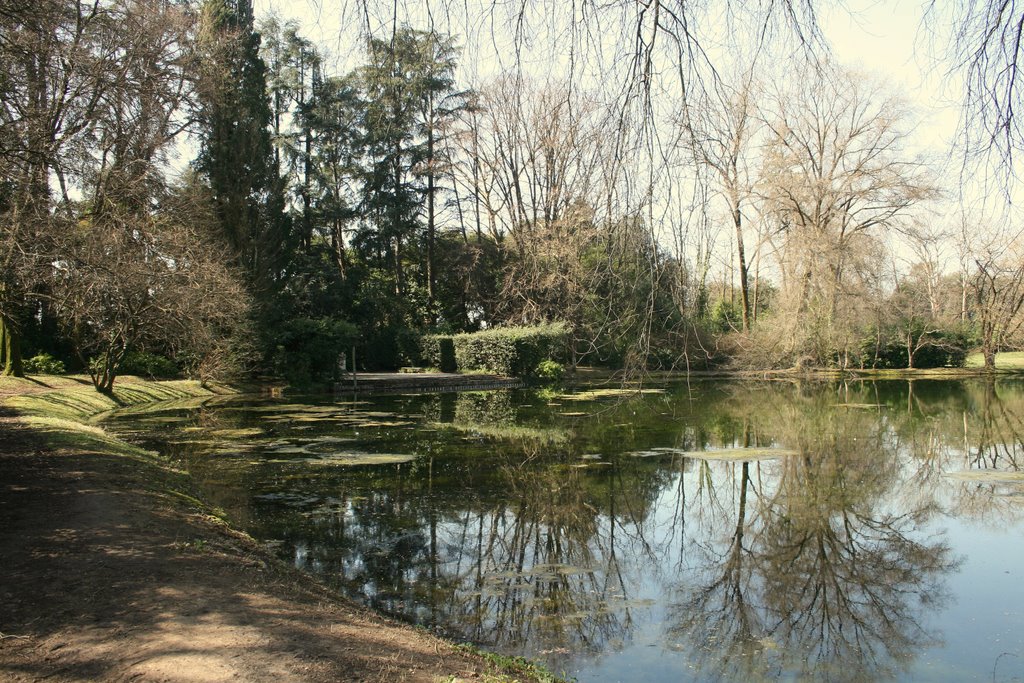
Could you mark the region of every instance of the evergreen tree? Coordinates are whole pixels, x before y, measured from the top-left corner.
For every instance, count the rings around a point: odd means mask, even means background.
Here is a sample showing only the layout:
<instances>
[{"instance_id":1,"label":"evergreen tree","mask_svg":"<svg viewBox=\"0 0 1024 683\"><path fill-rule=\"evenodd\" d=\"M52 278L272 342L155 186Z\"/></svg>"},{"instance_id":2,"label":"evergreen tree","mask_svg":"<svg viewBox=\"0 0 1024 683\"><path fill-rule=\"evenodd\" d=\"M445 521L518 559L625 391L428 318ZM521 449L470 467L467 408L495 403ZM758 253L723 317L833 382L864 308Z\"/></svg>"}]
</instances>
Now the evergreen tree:
<instances>
[{"instance_id":1,"label":"evergreen tree","mask_svg":"<svg viewBox=\"0 0 1024 683\"><path fill-rule=\"evenodd\" d=\"M418 104L414 82L419 60L419 32L403 28L389 40L371 38L368 45L368 63L358 71L358 77L365 100L363 149L365 162L361 208L366 220L359 238L364 250L389 264L396 294L402 295L406 293L404 250L417 233L417 221L423 195L423 180L415 173L425 157L425 149L418 138Z\"/></svg>"},{"instance_id":2,"label":"evergreen tree","mask_svg":"<svg viewBox=\"0 0 1024 683\"><path fill-rule=\"evenodd\" d=\"M407 287L404 269L406 260L420 265L428 310L434 307L436 277L435 258L437 215L436 199L440 179L449 164L443 140L457 113L465 106L466 95L456 91L454 75L457 51L450 36L406 28L399 29L390 39L371 39L368 45L368 63L356 73L365 99L363 151L365 156L363 211L369 219L362 237L364 243L387 258L395 280L396 292L404 293ZM422 245L423 257L415 260L406 258L404 250L411 245Z\"/></svg>"},{"instance_id":3,"label":"evergreen tree","mask_svg":"<svg viewBox=\"0 0 1024 683\"><path fill-rule=\"evenodd\" d=\"M266 82L266 67L259 53L261 37L254 29L251 0L208 0L203 10L203 40L211 70L203 75L200 91L200 120L203 130L202 146L196 165L209 184L224 236L233 249L236 262L247 275L258 301L266 302L279 285L290 250L290 229L284 213L283 183L277 172L270 130L272 117Z\"/></svg>"},{"instance_id":4,"label":"evergreen tree","mask_svg":"<svg viewBox=\"0 0 1024 683\"><path fill-rule=\"evenodd\" d=\"M307 161L312 172L309 192L312 198L315 227L329 244L339 276L344 281L347 277L346 234L349 226L358 216L355 207L359 200L355 179L358 175L359 147L362 134L361 123L363 105L357 85L350 77L330 77L319 83L312 101L302 110L303 127L314 141Z\"/></svg>"}]
</instances>

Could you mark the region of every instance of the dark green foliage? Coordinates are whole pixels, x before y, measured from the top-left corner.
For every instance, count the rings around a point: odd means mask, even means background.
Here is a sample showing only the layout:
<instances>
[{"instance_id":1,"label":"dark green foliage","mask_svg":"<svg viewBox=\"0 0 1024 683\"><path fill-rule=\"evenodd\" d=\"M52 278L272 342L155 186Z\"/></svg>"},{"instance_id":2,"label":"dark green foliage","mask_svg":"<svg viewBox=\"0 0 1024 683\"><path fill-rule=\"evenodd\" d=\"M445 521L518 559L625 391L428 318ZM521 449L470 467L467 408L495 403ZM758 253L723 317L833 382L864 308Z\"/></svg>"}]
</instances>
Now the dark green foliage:
<instances>
[{"instance_id":1,"label":"dark green foliage","mask_svg":"<svg viewBox=\"0 0 1024 683\"><path fill-rule=\"evenodd\" d=\"M463 333L452 336L432 335L424 341L422 350L425 362L445 370L442 361L450 368L450 361L443 357L448 343L453 347L457 372L484 371L502 375L518 377L533 377L543 361L565 361L569 351L569 331L564 323L559 322L531 327L497 328L474 333Z\"/></svg>"},{"instance_id":2,"label":"dark green foliage","mask_svg":"<svg viewBox=\"0 0 1024 683\"><path fill-rule=\"evenodd\" d=\"M346 321L329 317L315 318L298 317L286 321L275 332L273 338L277 343L272 362L274 372L291 382L302 385L318 382L329 382L339 377L339 359L356 343L357 329Z\"/></svg>"},{"instance_id":3,"label":"dark green foliage","mask_svg":"<svg viewBox=\"0 0 1024 683\"><path fill-rule=\"evenodd\" d=\"M49 301L44 299L39 301L23 326L23 350L33 356L47 355L62 363L66 371L76 372L82 368L76 357L73 346L67 336L63 334L58 317ZM39 370L26 370L26 372L40 372Z\"/></svg>"},{"instance_id":4,"label":"dark green foliage","mask_svg":"<svg viewBox=\"0 0 1024 683\"><path fill-rule=\"evenodd\" d=\"M180 369L174 361L164 356L149 352L139 351L126 354L120 365L119 370L120 374L134 375L151 379L172 379L180 376Z\"/></svg>"},{"instance_id":5,"label":"dark green foliage","mask_svg":"<svg viewBox=\"0 0 1024 683\"><path fill-rule=\"evenodd\" d=\"M713 327L716 331L725 333L742 329L742 312L741 305L737 302L727 299L719 299L712 307L710 313L710 321Z\"/></svg>"},{"instance_id":6,"label":"dark green foliage","mask_svg":"<svg viewBox=\"0 0 1024 683\"><path fill-rule=\"evenodd\" d=\"M66 370L64 363L60 360L47 353L40 353L24 361L23 366L26 373L55 375L64 374Z\"/></svg>"},{"instance_id":7,"label":"dark green foliage","mask_svg":"<svg viewBox=\"0 0 1024 683\"><path fill-rule=\"evenodd\" d=\"M456 361L454 341L451 335L426 335L421 338L420 349L423 361L429 366L439 368L442 372L451 373L457 372L458 368Z\"/></svg>"},{"instance_id":8,"label":"dark green foliage","mask_svg":"<svg viewBox=\"0 0 1024 683\"><path fill-rule=\"evenodd\" d=\"M352 276L354 296L349 306L353 320L358 321L360 336L357 359L358 369L377 370L395 370L406 365L416 365L420 356L419 345L420 327L423 323L422 312L426 293L420 286L409 286L404 295L398 294L396 281L392 273L383 270L359 268Z\"/></svg>"},{"instance_id":9,"label":"dark green foliage","mask_svg":"<svg viewBox=\"0 0 1024 683\"><path fill-rule=\"evenodd\" d=\"M860 362L863 367L875 369L901 369L911 367L919 369L950 367L964 367L967 352L971 345L968 330L962 329L925 331L921 325L907 329L894 329L874 330L862 339L859 348L861 357Z\"/></svg>"},{"instance_id":10,"label":"dark green foliage","mask_svg":"<svg viewBox=\"0 0 1024 683\"><path fill-rule=\"evenodd\" d=\"M196 167L209 183L222 232L233 253L234 261L247 275L259 303L274 287L287 260L290 243L290 224L284 213L284 183L277 173L270 134L271 110L267 93L266 66L259 55L260 35L253 30L253 14L250 0L208 0L203 12L205 47L212 67L200 87L202 144Z\"/></svg>"},{"instance_id":11,"label":"dark green foliage","mask_svg":"<svg viewBox=\"0 0 1024 683\"><path fill-rule=\"evenodd\" d=\"M495 302L499 297L501 276L505 262L505 253L499 244L486 235L478 236L470 234L465 240L458 232L437 235L435 249L435 263L438 273L444 274L435 283L431 314L435 322L434 328L438 331L454 333L477 331L481 321L493 321L497 319L494 312Z\"/></svg>"},{"instance_id":12,"label":"dark green foliage","mask_svg":"<svg viewBox=\"0 0 1024 683\"><path fill-rule=\"evenodd\" d=\"M537 379L546 382L557 382L564 377L565 369L564 365L553 360L548 359L540 362L532 375Z\"/></svg>"}]
</instances>

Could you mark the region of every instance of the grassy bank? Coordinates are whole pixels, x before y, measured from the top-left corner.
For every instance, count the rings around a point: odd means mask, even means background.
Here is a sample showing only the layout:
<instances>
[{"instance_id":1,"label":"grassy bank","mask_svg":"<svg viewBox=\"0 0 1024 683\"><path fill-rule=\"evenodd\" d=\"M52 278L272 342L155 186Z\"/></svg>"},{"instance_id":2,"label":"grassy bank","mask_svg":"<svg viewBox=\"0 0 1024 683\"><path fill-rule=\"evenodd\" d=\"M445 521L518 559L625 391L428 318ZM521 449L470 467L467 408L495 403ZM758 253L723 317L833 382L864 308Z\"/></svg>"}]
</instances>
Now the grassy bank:
<instances>
[{"instance_id":1,"label":"grassy bank","mask_svg":"<svg viewBox=\"0 0 1024 683\"><path fill-rule=\"evenodd\" d=\"M183 498L198 504L192 495L192 485L185 472L173 468L156 454L123 441L111 435L95 422L98 417L117 409L142 404L184 399L199 399L232 392L228 387L205 388L192 381L153 382L131 377L118 384L111 395L101 394L94 389L87 379L73 376L41 376L28 379L7 377L0 378L0 392L8 395L0 404L15 411L21 422L28 425L53 449L69 449L118 456L134 463L151 486L174 498Z\"/></svg>"},{"instance_id":2,"label":"grassy bank","mask_svg":"<svg viewBox=\"0 0 1024 683\"><path fill-rule=\"evenodd\" d=\"M1024 370L1024 352L1001 352L996 354L995 359L995 365L997 370L1008 370L1019 371ZM984 368L984 359L981 353L975 353L968 356L965 363L966 368Z\"/></svg>"}]
</instances>

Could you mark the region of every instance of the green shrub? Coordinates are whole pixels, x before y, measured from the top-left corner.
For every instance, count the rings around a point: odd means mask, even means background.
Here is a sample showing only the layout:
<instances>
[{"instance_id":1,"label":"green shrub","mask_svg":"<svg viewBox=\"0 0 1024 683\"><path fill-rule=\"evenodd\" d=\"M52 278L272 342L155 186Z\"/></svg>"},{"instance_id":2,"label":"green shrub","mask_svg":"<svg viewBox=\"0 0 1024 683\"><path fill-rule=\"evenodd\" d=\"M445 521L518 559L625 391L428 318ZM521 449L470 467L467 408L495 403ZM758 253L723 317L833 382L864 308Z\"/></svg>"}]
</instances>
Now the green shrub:
<instances>
[{"instance_id":1,"label":"green shrub","mask_svg":"<svg viewBox=\"0 0 1024 683\"><path fill-rule=\"evenodd\" d=\"M456 360L453 337L449 335L427 335L421 338L420 349L422 359L425 365L437 368L446 373L453 373L458 371Z\"/></svg>"},{"instance_id":2,"label":"green shrub","mask_svg":"<svg viewBox=\"0 0 1024 683\"><path fill-rule=\"evenodd\" d=\"M454 335L426 335L421 340L420 348L423 363L447 372L483 371L507 376L524 377L534 377L543 362L548 361L556 365L564 362L568 354L569 336L566 324L559 322L530 327L496 328L473 333L462 333Z\"/></svg>"},{"instance_id":3,"label":"green shrub","mask_svg":"<svg viewBox=\"0 0 1024 683\"><path fill-rule=\"evenodd\" d=\"M557 382L563 378L565 371L564 365L554 360L547 359L538 364L533 374L538 379L547 382Z\"/></svg>"},{"instance_id":4,"label":"green shrub","mask_svg":"<svg viewBox=\"0 0 1024 683\"><path fill-rule=\"evenodd\" d=\"M530 377L541 362L548 359L565 360L568 347L568 329L564 323L551 323L544 325L529 327L496 328L475 333L454 335L453 340L457 366L460 371L480 370L508 376Z\"/></svg>"},{"instance_id":5,"label":"green shrub","mask_svg":"<svg viewBox=\"0 0 1024 683\"><path fill-rule=\"evenodd\" d=\"M60 360L47 353L41 353L23 361L23 368L26 373L54 375L64 374L66 370L64 363Z\"/></svg>"},{"instance_id":6,"label":"green shrub","mask_svg":"<svg viewBox=\"0 0 1024 683\"><path fill-rule=\"evenodd\" d=\"M180 376L180 369L174 361L161 355L142 351L128 353L122 361L119 370L119 374L135 375L151 379L172 379Z\"/></svg>"},{"instance_id":7,"label":"green shrub","mask_svg":"<svg viewBox=\"0 0 1024 683\"><path fill-rule=\"evenodd\" d=\"M958 328L950 330L936 330L925 334L926 342L914 351L914 368L921 369L952 367L963 367L966 359L966 350L970 345L968 333L964 330ZM866 367L877 369L902 369L908 367L907 348L903 330L886 329L880 333L873 331L862 339L859 345L861 361ZM922 329L911 330L916 342L921 335Z\"/></svg>"},{"instance_id":8,"label":"green shrub","mask_svg":"<svg viewBox=\"0 0 1024 683\"><path fill-rule=\"evenodd\" d=\"M329 317L316 318L297 318L287 321L275 330L276 350L273 359L273 370L293 384L304 385L317 382L326 382L335 379L339 371L338 362L342 353L347 353L358 336L356 328L345 320ZM351 369L352 359L347 358L348 365Z\"/></svg>"}]
</instances>

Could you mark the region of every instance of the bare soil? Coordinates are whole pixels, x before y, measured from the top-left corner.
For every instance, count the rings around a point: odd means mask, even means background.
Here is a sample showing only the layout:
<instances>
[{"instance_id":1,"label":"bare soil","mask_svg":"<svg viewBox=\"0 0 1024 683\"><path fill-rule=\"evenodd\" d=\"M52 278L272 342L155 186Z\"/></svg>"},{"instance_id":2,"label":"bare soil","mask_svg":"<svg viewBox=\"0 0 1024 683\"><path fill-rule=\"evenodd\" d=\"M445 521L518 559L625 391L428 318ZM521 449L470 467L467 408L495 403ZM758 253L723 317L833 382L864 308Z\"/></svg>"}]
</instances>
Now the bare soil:
<instances>
[{"instance_id":1,"label":"bare soil","mask_svg":"<svg viewBox=\"0 0 1024 683\"><path fill-rule=\"evenodd\" d=\"M0 414L0 680L7 681L328 681L398 681L425 682L489 679L486 662L422 631L392 621L354 605L304 575L271 559L255 542L181 500L159 482L163 475L129 459L75 447L52 448L8 411Z\"/></svg>"}]
</instances>

